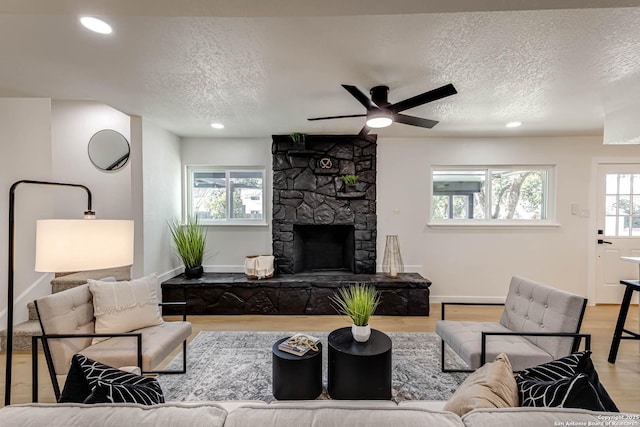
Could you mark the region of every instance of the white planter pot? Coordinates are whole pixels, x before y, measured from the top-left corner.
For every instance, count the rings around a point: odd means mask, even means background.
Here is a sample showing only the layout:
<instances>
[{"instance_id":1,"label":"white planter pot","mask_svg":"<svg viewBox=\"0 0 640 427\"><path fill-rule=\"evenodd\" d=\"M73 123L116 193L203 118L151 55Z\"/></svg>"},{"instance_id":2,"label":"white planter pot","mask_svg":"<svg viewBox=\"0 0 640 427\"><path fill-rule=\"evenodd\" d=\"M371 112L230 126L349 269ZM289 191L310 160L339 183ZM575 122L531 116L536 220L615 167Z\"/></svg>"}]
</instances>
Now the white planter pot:
<instances>
[{"instance_id":1,"label":"white planter pot","mask_svg":"<svg viewBox=\"0 0 640 427\"><path fill-rule=\"evenodd\" d=\"M352 334L355 341L360 342L364 342L368 341L369 338L371 333L371 329L369 325L363 326L356 326L354 323L352 326Z\"/></svg>"}]
</instances>

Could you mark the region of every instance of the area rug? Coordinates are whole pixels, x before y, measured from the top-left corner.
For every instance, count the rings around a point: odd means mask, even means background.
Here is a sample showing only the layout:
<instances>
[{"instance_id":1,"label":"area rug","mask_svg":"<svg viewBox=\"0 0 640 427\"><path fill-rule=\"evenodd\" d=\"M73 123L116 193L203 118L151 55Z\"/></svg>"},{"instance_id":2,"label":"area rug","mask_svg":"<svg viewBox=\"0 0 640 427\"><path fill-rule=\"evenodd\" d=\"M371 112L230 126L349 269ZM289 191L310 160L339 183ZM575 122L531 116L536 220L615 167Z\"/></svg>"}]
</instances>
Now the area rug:
<instances>
[{"instance_id":1,"label":"area rug","mask_svg":"<svg viewBox=\"0 0 640 427\"><path fill-rule=\"evenodd\" d=\"M260 400L268 402L275 400L272 393L272 344L280 338L290 336L294 332L232 332L202 331L188 344L187 357L187 373L182 375L159 375L158 379L167 401L244 400ZM468 375L461 373L441 373L440 368L440 340L435 333L388 333L392 340L392 400L396 402L407 400L447 400ZM323 345L323 376L324 392L318 399L329 399L326 389L327 381L327 356L326 341L328 333L308 332L320 338ZM447 347L447 362L452 361L451 365L465 366L461 359ZM181 353L169 364L168 369L179 369L183 363Z\"/></svg>"}]
</instances>

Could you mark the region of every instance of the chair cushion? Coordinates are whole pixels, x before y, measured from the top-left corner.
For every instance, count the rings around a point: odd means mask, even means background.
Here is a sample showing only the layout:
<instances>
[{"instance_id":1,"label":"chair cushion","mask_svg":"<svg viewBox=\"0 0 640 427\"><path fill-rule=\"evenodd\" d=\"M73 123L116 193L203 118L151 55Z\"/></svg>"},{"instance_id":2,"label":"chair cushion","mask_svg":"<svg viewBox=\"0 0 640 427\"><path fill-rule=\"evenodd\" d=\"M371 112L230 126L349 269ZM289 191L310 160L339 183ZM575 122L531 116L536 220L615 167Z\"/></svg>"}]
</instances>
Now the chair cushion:
<instances>
[{"instance_id":1,"label":"chair cushion","mask_svg":"<svg viewBox=\"0 0 640 427\"><path fill-rule=\"evenodd\" d=\"M498 408L518 406L518 389L508 357L503 352L493 362L487 363L471 374L454 393L444 406L444 410L453 412L461 416L472 410L479 408Z\"/></svg>"},{"instance_id":2,"label":"chair cushion","mask_svg":"<svg viewBox=\"0 0 640 427\"><path fill-rule=\"evenodd\" d=\"M509 290L505 302L505 307L499 322L506 328L516 332L540 332L544 333L559 332L574 333L578 332L583 313L586 300L582 297L536 282L515 275L511 280ZM570 354L574 338L543 337L525 336L524 338L552 355L552 360Z\"/></svg>"},{"instance_id":3,"label":"chair cushion","mask_svg":"<svg viewBox=\"0 0 640 427\"><path fill-rule=\"evenodd\" d=\"M148 405L164 403L164 397L159 384L155 378L145 377L117 369L92 360L80 354L75 354L72 359L72 363L62 392L59 399L60 403L72 402L79 403L136 403Z\"/></svg>"},{"instance_id":4,"label":"chair cushion","mask_svg":"<svg viewBox=\"0 0 640 427\"><path fill-rule=\"evenodd\" d=\"M88 280L89 287L93 297L95 319L95 333L122 333L150 326L160 325L163 321L158 304L159 300L157 295L158 277L154 274L134 280L116 282L108 281ZM107 338L93 338L93 344L102 341Z\"/></svg>"},{"instance_id":5,"label":"chair cushion","mask_svg":"<svg viewBox=\"0 0 640 427\"><path fill-rule=\"evenodd\" d=\"M443 320L436 322L436 332L451 349L457 353L471 368L476 369L480 367L481 349L481 332L512 332L497 322L483 322ZM527 340L519 336L487 336L486 361L494 360L501 353L507 354L513 369L517 371L553 360L553 357L542 349L537 347Z\"/></svg>"},{"instance_id":6,"label":"chair cushion","mask_svg":"<svg viewBox=\"0 0 640 427\"><path fill-rule=\"evenodd\" d=\"M159 325L140 329L130 332L135 333L139 332L143 334L142 343L142 371L151 371L185 340L191 335L192 329L190 322L165 322ZM120 366L137 365L137 341L135 337L114 337L83 349L81 354L111 366Z\"/></svg>"},{"instance_id":7,"label":"chair cushion","mask_svg":"<svg viewBox=\"0 0 640 427\"><path fill-rule=\"evenodd\" d=\"M38 314L43 330L47 334L91 334L95 332L94 323L94 313L91 293L87 284L43 297L35 301ZM75 338L73 339L53 339L48 341L52 356L56 375L66 375L69 369L73 355L92 344L92 338Z\"/></svg>"}]
</instances>

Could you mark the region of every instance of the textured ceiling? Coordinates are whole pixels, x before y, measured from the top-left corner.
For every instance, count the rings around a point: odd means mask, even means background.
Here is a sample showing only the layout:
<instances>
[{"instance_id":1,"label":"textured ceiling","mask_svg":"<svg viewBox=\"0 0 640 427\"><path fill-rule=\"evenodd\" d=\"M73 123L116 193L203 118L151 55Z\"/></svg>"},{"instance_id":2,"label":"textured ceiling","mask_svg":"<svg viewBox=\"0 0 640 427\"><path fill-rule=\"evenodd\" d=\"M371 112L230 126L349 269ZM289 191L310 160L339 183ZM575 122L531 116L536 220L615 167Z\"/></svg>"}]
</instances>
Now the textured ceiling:
<instances>
[{"instance_id":1,"label":"textured ceiling","mask_svg":"<svg viewBox=\"0 0 640 427\"><path fill-rule=\"evenodd\" d=\"M405 112L442 122L430 130L399 124L376 132L382 136L465 136L602 134L605 113L640 102L640 1L513 1L511 10L499 11L504 1L437 1L425 10L424 1L399 1L392 10L379 1L344 2L257 1L225 2L183 1L82 1L22 0L0 2L0 96L40 96L58 99L91 99L103 102L126 113L139 115L181 136L261 137L296 131L311 133L357 133L363 124L363 117L308 123L307 117L364 113L364 108L339 85L352 83L366 93L372 86L383 84L390 86L389 102L396 102L450 82L458 89L458 94ZM77 21L80 12L98 12L114 27L114 34L107 37L87 32ZM577 3L637 7L523 10L524 5L529 8L577 7ZM373 6L368 15L358 15L343 3ZM521 120L525 125L516 129L505 129L506 121ZM213 130L208 126L213 120L226 124L225 130ZM330 13L313 5L323 4ZM142 5L153 7L147 13Z\"/></svg>"}]
</instances>

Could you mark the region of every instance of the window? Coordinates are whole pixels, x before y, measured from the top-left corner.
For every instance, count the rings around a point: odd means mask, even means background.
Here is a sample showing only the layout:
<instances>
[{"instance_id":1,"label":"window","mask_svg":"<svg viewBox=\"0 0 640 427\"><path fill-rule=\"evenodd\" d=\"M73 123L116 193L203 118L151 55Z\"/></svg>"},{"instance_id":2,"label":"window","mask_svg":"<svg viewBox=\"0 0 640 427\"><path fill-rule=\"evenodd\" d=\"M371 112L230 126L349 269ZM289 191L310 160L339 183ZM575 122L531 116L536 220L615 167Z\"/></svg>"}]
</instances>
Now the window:
<instances>
[{"instance_id":1,"label":"window","mask_svg":"<svg viewBox=\"0 0 640 427\"><path fill-rule=\"evenodd\" d=\"M634 174L606 174L606 181L605 235L619 237L635 237L640 236L640 175Z\"/></svg>"},{"instance_id":2,"label":"window","mask_svg":"<svg viewBox=\"0 0 640 427\"><path fill-rule=\"evenodd\" d=\"M471 222L477 224L481 221L485 223L511 223L515 221L540 222L549 222L552 216L550 205L550 183L553 176L553 167L549 166L501 166L499 167L464 167L459 168L443 167L434 167L432 171L432 190L431 219L433 223Z\"/></svg>"},{"instance_id":3,"label":"window","mask_svg":"<svg viewBox=\"0 0 640 427\"><path fill-rule=\"evenodd\" d=\"M189 215L197 217L202 224L258 224L265 225L264 177L265 173L264 169L251 169L190 166L187 169L188 180L187 189L187 211Z\"/></svg>"}]
</instances>

